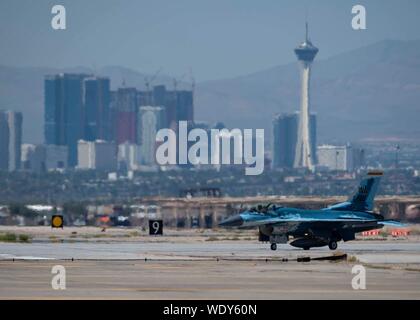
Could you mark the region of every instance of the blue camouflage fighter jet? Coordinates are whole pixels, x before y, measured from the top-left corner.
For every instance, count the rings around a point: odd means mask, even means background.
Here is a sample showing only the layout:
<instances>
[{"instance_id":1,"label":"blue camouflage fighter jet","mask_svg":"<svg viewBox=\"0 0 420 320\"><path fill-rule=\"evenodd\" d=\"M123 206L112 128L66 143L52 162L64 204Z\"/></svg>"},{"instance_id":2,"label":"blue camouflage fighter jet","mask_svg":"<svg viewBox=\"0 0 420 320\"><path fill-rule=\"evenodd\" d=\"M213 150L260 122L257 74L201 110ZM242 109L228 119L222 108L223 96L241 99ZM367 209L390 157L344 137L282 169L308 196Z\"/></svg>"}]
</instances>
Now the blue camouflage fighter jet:
<instances>
[{"instance_id":1,"label":"blue camouflage fighter jet","mask_svg":"<svg viewBox=\"0 0 420 320\"><path fill-rule=\"evenodd\" d=\"M362 180L356 193L349 200L318 210L312 210L292 208L277 206L273 204L261 205L228 218L218 225L225 227L237 227L242 228L259 227L260 235L260 240L271 242L271 249L276 251L278 243L288 243L290 235L294 238L290 245L307 250L313 247L328 246L332 250L337 249L337 242L355 240L355 233L382 228L386 225L397 227L405 227L399 221L385 220L382 215L373 212L374 198L377 192L380 180L384 173L375 171L368 173L368 177Z\"/></svg>"}]
</instances>

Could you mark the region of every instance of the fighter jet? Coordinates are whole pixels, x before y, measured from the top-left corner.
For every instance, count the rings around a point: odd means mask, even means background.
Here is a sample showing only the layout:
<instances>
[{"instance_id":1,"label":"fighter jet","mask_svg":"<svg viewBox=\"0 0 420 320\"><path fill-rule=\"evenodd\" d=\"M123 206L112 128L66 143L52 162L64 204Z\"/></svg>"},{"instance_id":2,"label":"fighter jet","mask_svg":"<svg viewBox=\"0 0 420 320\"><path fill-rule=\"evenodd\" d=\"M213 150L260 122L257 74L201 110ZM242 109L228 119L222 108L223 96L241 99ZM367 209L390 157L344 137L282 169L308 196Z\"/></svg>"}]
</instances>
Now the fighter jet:
<instances>
[{"instance_id":1,"label":"fighter jet","mask_svg":"<svg viewBox=\"0 0 420 320\"><path fill-rule=\"evenodd\" d=\"M361 182L356 193L346 201L318 210L314 210L291 208L269 204L265 206L261 205L228 218L218 225L225 227L236 227L243 228L258 227L260 232L260 240L264 239L270 242L272 250L277 250L277 243L287 243L290 237L293 237L292 246L308 250L313 247L319 247L328 246L332 250L337 249L337 242L355 240L355 233L382 228L387 225L397 227L405 227L400 222L392 220L385 220L383 216L373 212L374 200L383 173L378 171L372 171Z\"/></svg>"}]
</instances>

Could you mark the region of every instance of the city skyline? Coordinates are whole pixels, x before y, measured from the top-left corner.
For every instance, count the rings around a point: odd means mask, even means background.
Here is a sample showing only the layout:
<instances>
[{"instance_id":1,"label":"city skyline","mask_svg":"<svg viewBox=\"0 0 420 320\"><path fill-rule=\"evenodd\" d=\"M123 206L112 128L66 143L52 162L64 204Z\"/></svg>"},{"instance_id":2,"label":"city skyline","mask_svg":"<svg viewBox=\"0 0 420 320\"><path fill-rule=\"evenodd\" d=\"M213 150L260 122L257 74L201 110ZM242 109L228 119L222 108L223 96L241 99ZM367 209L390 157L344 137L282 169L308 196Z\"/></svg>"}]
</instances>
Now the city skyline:
<instances>
[{"instance_id":1,"label":"city skyline","mask_svg":"<svg viewBox=\"0 0 420 320\"><path fill-rule=\"evenodd\" d=\"M342 143L347 140L360 141L360 139L411 139L418 137L415 116L417 108L417 66L409 64L420 52L420 42L384 42L326 60L317 59L314 75L314 82L318 88L313 95L314 108L321 117L319 124L319 140L328 143ZM297 82L296 62L236 79L197 84L194 92L196 103L194 119L212 122L223 121L229 127L263 128L270 131L271 116L278 112L293 112L297 108L299 88ZM25 123L23 135L24 140L30 143L41 143L43 139L43 75L53 72L87 73L91 75L93 71L85 68L62 70L46 69L6 68L0 66L0 73L7 82L0 81L0 88L10 94L0 96L0 102L4 108L21 112L32 121ZM111 89L116 90L125 79L126 87L134 87L144 90L145 84L145 75L133 71L117 67L102 69L99 75L111 78ZM159 75L153 85L165 84L168 89L173 90L173 79ZM193 87L187 75L178 87L184 89ZM364 85L360 88L351 84L362 79ZM372 120L367 123L360 118L359 113ZM339 141L327 140L331 135ZM258 112L262 107L265 112ZM334 109L334 114L328 111ZM291 42L289 49L294 46Z\"/></svg>"},{"instance_id":2,"label":"city skyline","mask_svg":"<svg viewBox=\"0 0 420 320\"><path fill-rule=\"evenodd\" d=\"M178 121L188 121L193 122L196 114L194 107L195 81L192 71L181 76L171 79L164 79L172 81L173 90L167 89L167 83L162 83L162 78L155 77L161 72L161 69L152 76L144 75L144 91L137 83L133 86L132 79L126 80L126 75L121 76L121 82L113 85L111 77L95 72L68 72L45 77L45 97L44 101L45 109L44 117L45 145L68 146L68 165L74 168L77 164L77 145L79 140L92 141L102 140L107 141L115 141L117 146L126 143L137 144L148 145L149 152L153 149L151 137L147 142L143 142L141 124L140 107L162 107L165 114L163 124L147 130L148 134L156 131L159 127L176 128ZM294 51L297 56L301 67L300 98L300 115L298 119L297 139L293 164L295 168L306 168L313 169L316 163L316 148L311 140L317 140L317 128L313 134L311 127L310 115L311 103L309 86L311 75L311 64L319 50L312 44L308 35L308 23L306 23L306 33L305 40ZM336 124L324 115L318 117L322 121L328 121L328 126ZM224 121L227 113L218 113L217 121ZM275 79L269 79L271 83L280 87L285 85ZM190 82L191 90L185 90L185 81ZM278 112L287 113L280 104ZM352 138L347 138L344 143L352 142ZM261 99L259 103L263 106L265 100ZM341 104L340 100L336 99L335 104ZM16 154L11 148L9 154ZM199 120L209 120L206 118L200 117ZM320 66L321 71L328 69ZM148 155L148 164L152 158ZM272 159L276 158L273 150ZM156 123L150 120L148 124ZM296 109L297 102L293 101ZM246 113L242 112L238 118ZM239 103L234 108L240 107ZM268 111L262 113L268 115ZM232 128L237 126L228 126Z\"/></svg>"},{"instance_id":3,"label":"city skyline","mask_svg":"<svg viewBox=\"0 0 420 320\"><path fill-rule=\"evenodd\" d=\"M193 92L176 88L172 91L161 85L150 87L145 91L123 85L115 91L110 89L110 79L106 77L99 77L81 73L63 73L54 75L46 75L44 82L44 145L66 146L68 150L68 158L67 162L69 167L95 168L95 160L91 160L92 164L84 164L80 166L80 162L91 163L82 157L78 151L95 154L97 141L114 142L115 156L117 146L126 143L142 145L141 162L147 165L153 165L155 156L156 132L163 128L176 128L179 121L186 121L193 122L194 109ZM103 149L102 144L98 144L98 148ZM158 111L159 115L154 114Z\"/></svg>"}]
</instances>

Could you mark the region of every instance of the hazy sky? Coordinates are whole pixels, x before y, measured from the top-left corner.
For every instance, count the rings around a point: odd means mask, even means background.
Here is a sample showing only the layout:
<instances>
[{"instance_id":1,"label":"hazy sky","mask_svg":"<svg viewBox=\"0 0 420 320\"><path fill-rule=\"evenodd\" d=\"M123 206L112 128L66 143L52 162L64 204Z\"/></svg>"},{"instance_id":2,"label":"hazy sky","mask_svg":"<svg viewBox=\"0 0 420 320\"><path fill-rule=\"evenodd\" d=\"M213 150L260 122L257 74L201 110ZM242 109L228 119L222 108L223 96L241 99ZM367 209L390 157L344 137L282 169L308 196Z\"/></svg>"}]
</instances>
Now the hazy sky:
<instances>
[{"instance_id":1,"label":"hazy sky","mask_svg":"<svg viewBox=\"0 0 420 320\"><path fill-rule=\"evenodd\" d=\"M420 0L414 0L272 0L67 0L63 1L33 0L0 0L0 38L1 42L0 65L65 67L76 66L99 67L109 65L119 65L150 73L163 66L162 74L180 75L192 68L198 81L241 75L289 62L294 61L293 48L303 39L304 31L305 12L308 12L311 38L320 49L319 59L385 39L419 39L420 21ZM351 27L351 7L357 4L364 4L367 10L367 31L354 31ZM57 31L51 28L51 7L56 4L64 4L67 11L67 30Z\"/></svg>"}]
</instances>

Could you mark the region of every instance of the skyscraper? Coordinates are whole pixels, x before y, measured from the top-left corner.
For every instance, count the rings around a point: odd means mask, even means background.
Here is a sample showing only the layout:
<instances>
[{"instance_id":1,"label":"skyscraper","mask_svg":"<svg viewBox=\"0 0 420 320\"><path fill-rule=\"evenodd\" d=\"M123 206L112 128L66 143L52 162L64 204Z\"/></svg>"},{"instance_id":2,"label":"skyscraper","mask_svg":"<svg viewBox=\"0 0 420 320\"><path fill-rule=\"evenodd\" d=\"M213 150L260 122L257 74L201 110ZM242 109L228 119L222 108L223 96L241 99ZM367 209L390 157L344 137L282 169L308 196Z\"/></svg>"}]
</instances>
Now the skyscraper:
<instances>
[{"instance_id":1,"label":"skyscraper","mask_svg":"<svg viewBox=\"0 0 420 320\"><path fill-rule=\"evenodd\" d=\"M118 168L121 170L137 170L138 167L140 163L140 157L141 153L140 150L140 146L136 144L131 144L127 142L118 146L118 153L117 157L118 161Z\"/></svg>"},{"instance_id":2,"label":"skyscraper","mask_svg":"<svg viewBox=\"0 0 420 320\"><path fill-rule=\"evenodd\" d=\"M95 77L85 78L83 82L84 86L84 102L85 132L83 138L88 141L94 141L98 139L103 140L111 140L110 115L110 82L109 78Z\"/></svg>"},{"instance_id":3,"label":"skyscraper","mask_svg":"<svg viewBox=\"0 0 420 320\"><path fill-rule=\"evenodd\" d=\"M273 121L273 131L272 162L272 169L283 168L293 168L294 166L295 153L297 142L299 119L299 112L289 114L285 113L277 115ZM313 156L314 163L316 163L316 145L317 135L316 114L310 114L310 149Z\"/></svg>"},{"instance_id":4,"label":"skyscraper","mask_svg":"<svg viewBox=\"0 0 420 320\"><path fill-rule=\"evenodd\" d=\"M167 90L165 85L155 85L151 91L140 91L135 88L121 88L116 91L111 92L110 114L111 124L110 134L118 144L122 144L126 142L141 144L137 130L140 117L138 116L139 107L146 106L163 107L165 114L165 122L164 127L171 128L175 130L179 121L183 121L192 122L194 117L193 92L188 90Z\"/></svg>"},{"instance_id":5,"label":"skyscraper","mask_svg":"<svg viewBox=\"0 0 420 320\"><path fill-rule=\"evenodd\" d=\"M97 170L112 171L116 170L117 166L117 153L116 146L114 142L109 142L101 140L91 141L78 140L78 147L79 150L78 155L78 169L84 169Z\"/></svg>"},{"instance_id":6,"label":"skyscraper","mask_svg":"<svg viewBox=\"0 0 420 320\"><path fill-rule=\"evenodd\" d=\"M178 90L176 91L175 92L176 96L177 114L177 121L192 121L194 120L193 99L193 93L192 91L184 90Z\"/></svg>"},{"instance_id":7,"label":"skyscraper","mask_svg":"<svg viewBox=\"0 0 420 320\"><path fill-rule=\"evenodd\" d=\"M166 110L166 125L169 129L169 127L175 128L179 121L186 121L190 122L194 119L193 96L193 92L186 90L179 90L175 89L171 91L167 90L162 84L158 86L154 86L153 91L153 106L164 106Z\"/></svg>"},{"instance_id":8,"label":"skyscraper","mask_svg":"<svg viewBox=\"0 0 420 320\"><path fill-rule=\"evenodd\" d=\"M125 143L125 142L136 143L136 110L138 105L137 98L137 90L134 88L119 88L117 92L114 94L115 100L115 124L115 140L117 145Z\"/></svg>"},{"instance_id":9,"label":"skyscraper","mask_svg":"<svg viewBox=\"0 0 420 320\"><path fill-rule=\"evenodd\" d=\"M25 170L40 173L46 171L46 166L45 159L46 157L45 146L42 145L24 144L22 146L22 169Z\"/></svg>"},{"instance_id":10,"label":"skyscraper","mask_svg":"<svg viewBox=\"0 0 420 320\"><path fill-rule=\"evenodd\" d=\"M7 111L6 113L8 122L9 132L9 164L8 162L9 171L15 171L20 169L21 165L21 156L22 134L22 124L23 120L22 113L13 111Z\"/></svg>"},{"instance_id":11,"label":"skyscraper","mask_svg":"<svg viewBox=\"0 0 420 320\"><path fill-rule=\"evenodd\" d=\"M147 106L139 107L138 118L137 139L141 145L141 163L145 165L155 165L156 163L155 157L156 145L156 134L160 129L165 127L166 120L165 117L165 108L161 107Z\"/></svg>"},{"instance_id":12,"label":"skyscraper","mask_svg":"<svg viewBox=\"0 0 420 320\"><path fill-rule=\"evenodd\" d=\"M9 168L9 131L8 118L6 113L0 110L0 171L7 171Z\"/></svg>"},{"instance_id":13,"label":"skyscraper","mask_svg":"<svg viewBox=\"0 0 420 320\"><path fill-rule=\"evenodd\" d=\"M273 133L272 164L272 169L281 168L292 168L294 163L295 151L297 138L298 114L281 114L277 115L273 121Z\"/></svg>"},{"instance_id":14,"label":"skyscraper","mask_svg":"<svg viewBox=\"0 0 420 320\"><path fill-rule=\"evenodd\" d=\"M67 146L47 145L45 145L41 147L43 147L45 151L45 168L47 171L54 170L63 170L67 169L68 165L67 166L68 156L68 150Z\"/></svg>"},{"instance_id":15,"label":"skyscraper","mask_svg":"<svg viewBox=\"0 0 420 320\"><path fill-rule=\"evenodd\" d=\"M63 145L68 146L68 165L72 167L77 164L77 141L82 138L84 130L83 107L83 80L88 75L80 74L57 74L59 75L45 76L45 100L45 111L44 115L45 119L44 127L45 143L55 145Z\"/></svg>"},{"instance_id":16,"label":"skyscraper","mask_svg":"<svg viewBox=\"0 0 420 320\"><path fill-rule=\"evenodd\" d=\"M294 167L297 168L303 167L313 170L315 161L314 156L311 152L310 129L310 122L309 118L310 106L310 87L311 65L318 51L318 49L311 42L308 36L308 25L306 22L306 34L305 41L294 50L300 64L301 82L301 107L299 121L297 141L294 162Z\"/></svg>"},{"instance_id":17,"label":"skyscraper","mask_svg":"<svg viewBox=\"0 0 420 320\"><path fill-rule=\"evenodd\" d=\"M324 167L330 170L341 171L353 171L354 167L354 162L353 164L354 157L353 150L351 145L338 146L328 145L322 145L318 147L319 163L319 167Z\"/></svg>"}]
</instances>

